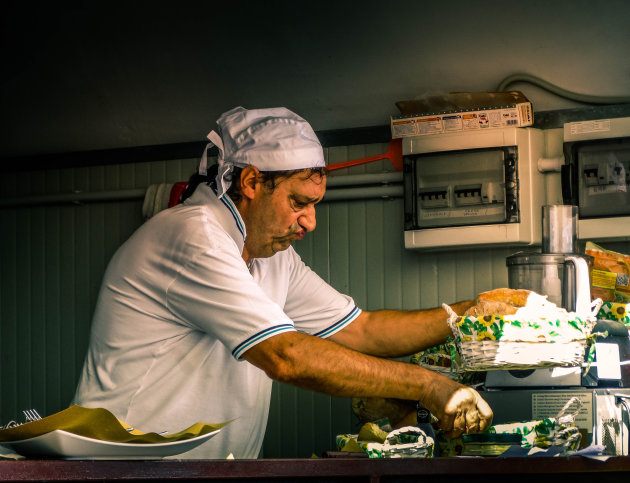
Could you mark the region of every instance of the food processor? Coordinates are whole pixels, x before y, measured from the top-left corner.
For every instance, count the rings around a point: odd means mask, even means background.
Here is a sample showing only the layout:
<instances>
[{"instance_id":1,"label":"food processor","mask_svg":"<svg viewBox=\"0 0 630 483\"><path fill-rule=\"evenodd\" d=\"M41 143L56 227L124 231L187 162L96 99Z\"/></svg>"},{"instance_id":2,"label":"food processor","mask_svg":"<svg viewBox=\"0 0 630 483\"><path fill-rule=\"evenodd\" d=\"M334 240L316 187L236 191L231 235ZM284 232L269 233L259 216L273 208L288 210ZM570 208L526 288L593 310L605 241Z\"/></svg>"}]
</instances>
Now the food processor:
<instances>
[{"instance_id":1,"label":"food processor","mask_svg":"<svg viewBox=\"0 0 630 483\"><path fill-rule=\"evenodd\" d=\"M542 252L518 252L506 258L509 287L515 289L527 289L548 297L548 301L586 318L591 314L589 267L592 263L592 257L576 253L578 217L578 207L573 205L544 205L542 209Z\"/></svg>"}]
</instances>

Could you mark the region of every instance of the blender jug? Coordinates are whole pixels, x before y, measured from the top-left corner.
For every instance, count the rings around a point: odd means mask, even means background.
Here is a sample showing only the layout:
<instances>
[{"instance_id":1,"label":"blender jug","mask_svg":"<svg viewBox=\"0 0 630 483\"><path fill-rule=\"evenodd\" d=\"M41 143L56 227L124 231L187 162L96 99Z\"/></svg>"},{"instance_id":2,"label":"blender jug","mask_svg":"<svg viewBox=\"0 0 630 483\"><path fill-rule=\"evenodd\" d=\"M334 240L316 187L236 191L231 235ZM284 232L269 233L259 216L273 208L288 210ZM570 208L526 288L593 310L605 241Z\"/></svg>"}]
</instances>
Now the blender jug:
<instances>
[{"instance_id":1,"label":"blender jug","mask_svg":"<svg viewBox=\"0 0 630 483\"><path fill-rule=\"evenodd\" d=\"M542 207L542 253L532 252L519 252L506 258L509 287L527 289L548 296L548 300L565 309L587 317L591 312L589 267L592 263L592 257L574 253L577 239L577 207L572 205L547 205Z\"/></svg>"},{"instance_id":2,"label":"blender jug","mask_svg":"<svg viewBox=\"0 0 630 483\"><path fill-rule=\"evenodd\" d=\"M510 288L528 289L543 295L548 295L548 300L565 309L586 316L591 313L591 308L589 274L589 259L593 258L576 254L555 254L528 252L520 252L506 258L506 263L508 270L508 283Z\"/></svg>"}]
</instances>

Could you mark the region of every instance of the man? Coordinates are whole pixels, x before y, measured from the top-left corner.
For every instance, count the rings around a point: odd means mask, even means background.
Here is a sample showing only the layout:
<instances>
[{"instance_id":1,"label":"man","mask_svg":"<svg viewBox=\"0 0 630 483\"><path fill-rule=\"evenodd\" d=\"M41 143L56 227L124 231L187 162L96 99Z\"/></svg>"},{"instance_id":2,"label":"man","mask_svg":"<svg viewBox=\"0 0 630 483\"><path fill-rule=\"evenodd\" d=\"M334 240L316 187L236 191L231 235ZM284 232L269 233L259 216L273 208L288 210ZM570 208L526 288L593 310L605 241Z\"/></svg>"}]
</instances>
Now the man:
<instances>
[{"instance_id":1,"label":"man","mask_svg":"<svg viewBox=\"0 0 630 483\"><path fill-rule=\"evenodd\" d=\"M118 250L108 266L95 312L90 345L74 402L89 407L104 407L129 424L145 431L178 431L198 422L232 421L216 437L183 456L193 458L258 457L268 416L272 379L337 396L367 396L418 400L438 418L442 427L452 436L487 429L493 413L477 392L418 366L389 360L440 343L449 333L444 310L361 312L350 297L340 294L305 266L290 244L316 228L315 205L324 197L326 182L325 163L322 148L308 122L285 108L248 110L238 107L222 115L208 137L219 149L218 163L208 172L205 150L196 182L191 182L183 203L150 219ZM454 304L455 310L464 311L472 302Z\"/></svg>"}]
</instances>

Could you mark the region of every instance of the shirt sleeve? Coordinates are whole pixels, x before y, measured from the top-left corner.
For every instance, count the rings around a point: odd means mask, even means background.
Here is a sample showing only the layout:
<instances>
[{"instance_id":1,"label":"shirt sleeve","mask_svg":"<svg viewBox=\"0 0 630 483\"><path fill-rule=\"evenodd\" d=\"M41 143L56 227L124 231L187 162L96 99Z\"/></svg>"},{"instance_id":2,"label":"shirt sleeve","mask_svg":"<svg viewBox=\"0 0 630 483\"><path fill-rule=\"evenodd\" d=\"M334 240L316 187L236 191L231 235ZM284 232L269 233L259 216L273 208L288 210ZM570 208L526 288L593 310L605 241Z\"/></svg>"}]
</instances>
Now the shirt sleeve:
<instances>
[{"instance_id":1,"label":"shirt sleeve","mask_svg":"<svg viewBox=\"0 0 630 483\"><path fill-rule=\"evenodd\" d=\"M254 281L242 259L230 250L215 247L198 255L184 266L167 290L167 302L169 310L184 324L207 333L215 337L231 350L233 356L238 359L251 347L268 338L283 332L296 331L292 321L277 304L272 301Z\"/></svg>"},{"instance_id":2,"label":"shirt sleeve","mask_svg":"<svg viewBox=\"0 0 630 483\"><path fill-rule=\"evenodd\" d=\"M290 248L292 259L290 274L290 287L284 308L285 313L292 319L296 329L315 336L327 338L345 327L358 317L361 312L352 298L339 292L326 282L303 262L297 253Z\"/></svg>"}]
</instances>

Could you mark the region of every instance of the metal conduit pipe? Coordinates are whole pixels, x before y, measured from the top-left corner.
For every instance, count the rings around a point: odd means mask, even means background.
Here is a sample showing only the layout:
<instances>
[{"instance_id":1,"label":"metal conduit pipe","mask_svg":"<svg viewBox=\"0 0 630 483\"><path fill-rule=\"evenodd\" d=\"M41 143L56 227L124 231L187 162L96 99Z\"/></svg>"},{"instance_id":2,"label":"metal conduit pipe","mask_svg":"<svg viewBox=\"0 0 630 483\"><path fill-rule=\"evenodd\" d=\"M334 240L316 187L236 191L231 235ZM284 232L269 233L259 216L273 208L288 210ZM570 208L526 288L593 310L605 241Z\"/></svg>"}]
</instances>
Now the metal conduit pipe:
<instances>
[{"instance_id":1,"label":"metal conduit pipe","mask_svg":"<svg viewBox=\"0 0 630 483\"><path fill-rule=\"evenodd\" d=\"M402 197L402 173L396 172L382 173L339 176L329 176L327 183L327 191L323 201L333 201L352 200L368 198L385 198ZM80 204L92 202L119 201L143 199L146 193L146 188L136 188L138 189L64 193L45 195L28 196L15 198L0 199L0 208L6 208L30 206L41 206L59 204ZM361 186L358 188L343 188L348 186Z\"/></svg>"},{"instance_id":2,"label":"metal conduit pipe","mask_svg":"<svg viewBox=\"0 0 630 483\"><path fill-rule=\"evenodd\" d=\"M120 201L138 199L143 199L147 189L139 188L140 189L119 190L88 192L60 193L58 194L30 196L15 198L0 199L0 208L27 206L38 206L56 204L80 204L90 202L115 201Z\"/></svg>"}]
</instances>

